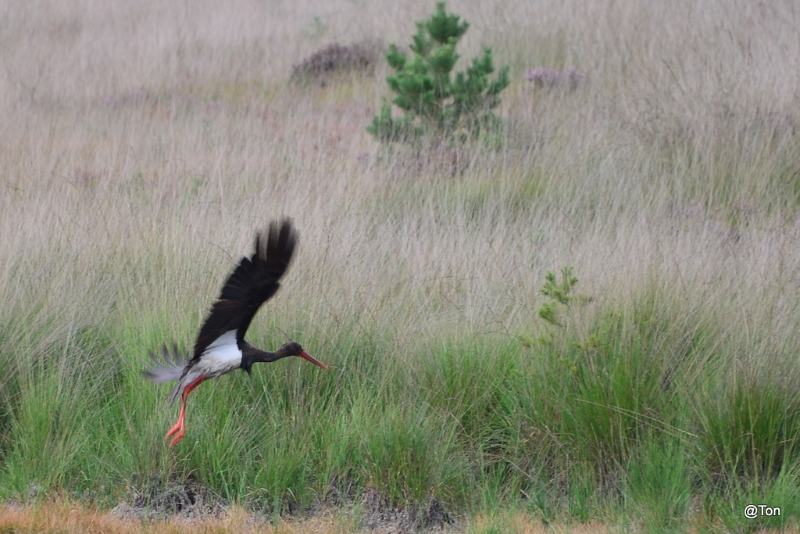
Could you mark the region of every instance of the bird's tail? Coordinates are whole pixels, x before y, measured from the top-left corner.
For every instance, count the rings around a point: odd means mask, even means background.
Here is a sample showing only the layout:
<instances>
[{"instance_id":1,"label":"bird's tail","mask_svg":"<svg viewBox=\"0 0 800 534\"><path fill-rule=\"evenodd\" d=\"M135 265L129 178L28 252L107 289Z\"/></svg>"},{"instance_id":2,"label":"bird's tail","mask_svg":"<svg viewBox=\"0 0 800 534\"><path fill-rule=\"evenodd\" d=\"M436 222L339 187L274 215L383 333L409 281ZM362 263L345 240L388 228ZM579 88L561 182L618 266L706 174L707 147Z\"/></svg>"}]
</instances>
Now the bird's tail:
<instances>
[{"instance_id":1,"label":"bird's tail","mask_svg":"<svg viewBox=\"0 0 800 534\"><path fill-rule=\"evenodd\" d=\"M178 380L179 382L172 390L169 395L170 404L174 403L184 386L181 379L184 377L186 365L188 364L189 358L181 355L176 344L173 343L171 349L165 345L160 356L152 352L148 353L154 365L141 371L145 378L150 381L156 383L160 383Z\"/></svg>"},{"instance_id":2,"label":"bird's tail","mask_svg":"<svg viewBox=\"0 0 800 534\"><path fill-rule=\"evenodd\" d=\"M178 380L182 377L184 369L188 362L188 358L183 357L179 352L176 344L173 344L171 349L165 345L160 356L150 351L149 355L154 365L143 370L142 373L147 380L156 383L161 383L171 381Z\"/></svg>"}]
</instances>

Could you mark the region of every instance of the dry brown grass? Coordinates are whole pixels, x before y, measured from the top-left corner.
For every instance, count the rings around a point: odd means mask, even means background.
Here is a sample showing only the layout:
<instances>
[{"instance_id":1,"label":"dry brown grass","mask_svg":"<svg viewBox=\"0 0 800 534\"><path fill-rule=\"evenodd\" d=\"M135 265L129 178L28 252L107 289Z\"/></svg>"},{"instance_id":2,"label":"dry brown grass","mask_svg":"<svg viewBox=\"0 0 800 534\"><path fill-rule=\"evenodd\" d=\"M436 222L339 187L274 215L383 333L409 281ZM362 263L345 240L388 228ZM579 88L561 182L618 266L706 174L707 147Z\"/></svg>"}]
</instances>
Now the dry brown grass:
<instances>
[{"instance_id":1,"label":"dry brown grass","mask_svg":"<svg viewBox=\"0 0 800 534\"><path fill-rule=\"evenodd\" d=\"M139 533L176 534L202 532L211 534L246 533L286 534L337 533L347 531L347 526L343 531L341 522L332 516L288 522L281 521L276 525L260 520L240 509L230 509L223 518L203 519L174 518L167 520L142 520L118 518L111 513L85 507L79 504L59 502L24 508L19 506L0 508L0 532L49 534L54 533L71 533L92 534L99 533L134 534Z\"/></svg>"},{"instance_id":2,"label":"dry brown grass","mask_svg":"<svg viewBox=\"0 0 800 534\"><path fill-rule=\"evenodd\" d=\"M231 8L212 2L187 8L168 4L89 3L14 5L9 14L16 28L4 43L2 162L0 290L5 302L18 302L31 275L47 282L50 304L72 309L75 294L85 290L85 320L105 316L104 301L117 300L132 314L175 305L166 293L199 296L177 306L201 310L233 258L247 248L252 229L283 213L297 218L302 245L289 290L278 297L303 303L296 312L315 322L364 315L378 328L396 329L399 339L448 330L513 330L530 323L544 271L573 263L586 292L617 297L648 276L724 302L725 308L755 308L757 318L786 305L786 300L751 297L776 293L799 272L800 222L771 201L772 129L783 128L777 143L792 143L794 87L784 76L800 58L780 5L757 12L742 2L674 3L667 7L597 1L577 9L570 2L533 6L523 1L493 13L475 1L451 6L473 23L464 56L481 43L496 44L499 62L511 60L519 76L506 95L503 113L512 123L511 151L480 155L461 179L446 179L437 165L378 164L378 148L364 130L385 90L382 74L305 92L286 85L293 65L325 41L379 37L404 44L414 22L430 8L424 1L354 8L348 4L252 3ZM529 67L556 62L577 65L588 77L587 87L571 96L534 94L522 77ZM653 147L685 133L708 163L708 175L676 177ZM110 268L138 277L153 266L153 251L167 262L131 295ZM315 15L329 28L323 37L308 36ZM728 165L732 182L722 186L713 176ZM429 304L434 297L452 304L434 313ZM484 209L476 218L464 203L480 201ZM24 281L14 274L17 265L26 265ZM42 259L58 253L58 264Z\"/></svg>"},{"instance_id":3,"label":"dry brown grass","mask_svg":"<svg viewBox=\"0 0 800 534\"><path fill-rule=\"evenodd\" d=\"M359 529L353 518L340 511L331 511L317 515L313 518L282 520L274 524L256 518L242 509L234 508L228 511L224 517L215 519L176 519L152 521L120 519L107 512L103 512L74 503L56 502L35 507L0 507L0 532L48 534L98 534L102 533L127 534L147 533L160 534L177 534L203 532L209 534L247 534L252 533L275 534L342 534L352 532L368 533L373 531ZM548 532L580 534L588 534L610 531L606 525L599 523L569 525L545 524L527 515L516 513L502 518L502 524L512 532L520 534L538 534ZM461 532L473 530L479 532L497 523L497 518L476 517L454 527L446 527L436 532Z\"/></svg>"},{"instance_id":4,"label":"dry brown grass","mask_svg":"<svg viewBox=\"0 0 800 534\"><path fill-rule=\"evenodd\" d=\"M20 534L104 534L108 533L121 534L151 533L156 534L177 534L202 532L208 534L333 534L383 532L359 529L353 516L339 510L333 510L318 514L312 518L280 520L276 525L258 518L239 508L229 509L223 518L211 519L186 519L174 518L169 520L153 521L122 519L114 517L111 513L95 510L76 503L54 502L36 507L6 506L0 508L0 532ZM568 524L543 523L538 519L523 513L514 512L495 516L477 516L435 532L443 533L496 531L500 530L519 534L590 534L617 532L619 528L600 522ZM689 532L700 532L708 530L707 526L690 528ZM787 534L800 532L795 527L781 530Z\"/></svg>"}]
</instances>

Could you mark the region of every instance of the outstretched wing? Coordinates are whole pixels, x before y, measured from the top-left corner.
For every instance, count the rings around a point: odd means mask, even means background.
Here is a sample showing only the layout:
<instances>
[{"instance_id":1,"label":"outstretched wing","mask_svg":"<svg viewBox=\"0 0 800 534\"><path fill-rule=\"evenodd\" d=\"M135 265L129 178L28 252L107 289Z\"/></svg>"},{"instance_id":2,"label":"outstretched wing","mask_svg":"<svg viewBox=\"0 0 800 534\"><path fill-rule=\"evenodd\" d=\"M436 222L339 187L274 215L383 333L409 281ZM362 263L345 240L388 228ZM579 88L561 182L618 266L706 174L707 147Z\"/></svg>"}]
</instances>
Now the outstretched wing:
<instances>
[{"instance_id":1,"label":"outstretched wing","mask_svg":"<svg viewBox=\"0 0 800 534\"><path fill-rule=\"evenodd\" d=\"M199 359L207 348L227 331L236 330L237 344L241 347L246 332L254 316L262 304L276 293L280 286L278 282L285 272L291 261L296 244L296 235L290 219L284 219L280 224L276 221L271 222L266 232L257 232L254 253L250 258L244 257L225 283L219 298L212 307L210 315L200 330L195 346L194 359Z\"/></svg>"}]
</instances>

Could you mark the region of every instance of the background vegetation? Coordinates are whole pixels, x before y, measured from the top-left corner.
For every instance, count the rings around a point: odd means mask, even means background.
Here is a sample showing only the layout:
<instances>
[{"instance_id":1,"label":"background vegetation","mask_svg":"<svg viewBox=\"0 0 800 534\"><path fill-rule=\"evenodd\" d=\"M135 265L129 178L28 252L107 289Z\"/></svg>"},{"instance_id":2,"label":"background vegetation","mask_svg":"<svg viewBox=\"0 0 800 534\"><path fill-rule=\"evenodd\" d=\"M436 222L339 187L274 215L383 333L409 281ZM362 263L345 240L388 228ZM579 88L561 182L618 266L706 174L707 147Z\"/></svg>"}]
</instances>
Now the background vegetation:
<instances>
[{"instance_id":1,"label":"background vegetation","mask_svg":"<svg viewBox=\"0 0 800 534\"><path fill-rule=\"evenodd\" d=\"M471 24L458 49L468 59L490 45L497 65L511 65L511 81L496 112L505 122L503 147L479 145L417 157L384 154L365 129L386 95L387 64L300 86L288 83L293 65L328 44L371 40L404 43L433 8L433 2L339 2L158 3L24 2L5 7L0 37L0 283L0 498L33 501L62 494L103 508L189 479L228 501L276 514L306 510L316 503L356 503L370 491L395 506L441 505L454 517L482 514L475 531L500 532L514 528L504 510L548 521L604 521L644 530L741 530L787 526L800 514L800 338L800 48L798 12L790 0L761 4L737 0L506 2L502 7L469 0L447 5ZM185 440L171 451L161 439L178 414L163 402L168 389L144 382L139 374L148 351L174 340L187 349L233 263L250 248L254 229L281 215L293 216L300 233L299 251L282 290L253 323L250 338L260 346L279 346L283 329L333 370L287 360L205 384L191 396ZM541 319L545 274L571 264L579 281L571 292L590 297L555 303L556 322ZM524 73L537 66L576 68L584 75L576 90L532 87ZM742 513L747 502L782 507L782 516L747 520Z\"/></svg>"}]
</instances>

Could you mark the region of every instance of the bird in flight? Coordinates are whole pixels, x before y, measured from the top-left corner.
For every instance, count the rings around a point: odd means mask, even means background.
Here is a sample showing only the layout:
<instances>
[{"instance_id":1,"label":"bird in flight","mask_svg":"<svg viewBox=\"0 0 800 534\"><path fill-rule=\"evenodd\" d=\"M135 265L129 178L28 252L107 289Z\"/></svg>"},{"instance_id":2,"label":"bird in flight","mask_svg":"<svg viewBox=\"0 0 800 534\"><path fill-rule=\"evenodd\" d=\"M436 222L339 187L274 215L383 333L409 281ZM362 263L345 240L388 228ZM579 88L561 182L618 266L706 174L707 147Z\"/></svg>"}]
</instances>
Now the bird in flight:
<instances>
[{"instance_id":1,"label":"bird in flight","mask_svg":"<svg viewBox=\"0 0 800 534\"><path fill-rule=\"evenodd\" d=\"M165 439L174 436L169 447L174 446L184 437L186 400L190 392L203 382L240 368L249 373L254 362L271 362L290 356L298 356L324 369L329 368L311 356L296 342L286 343L274 352L263 351L244 340L245 334L254 316L262 304L272 297L280 287L279 281L285 272L292 259L297 239L291 220L285 219L279 223L272 220L266 232L257 232L254 252L251 257L243 257L224 285L220 296L214 304L208 317L199 332L195 345L193 358L187 362L181 357L175 344L171 349L165 346L160 357L150 352L154 366L143 370L145 378L156 383L179 381L169 396L171 405L181 395L182 401L178 422L166 433Z\"/></svg>"}]
</instances>

